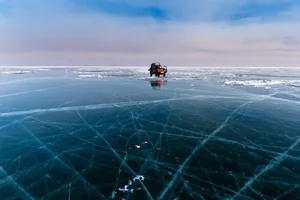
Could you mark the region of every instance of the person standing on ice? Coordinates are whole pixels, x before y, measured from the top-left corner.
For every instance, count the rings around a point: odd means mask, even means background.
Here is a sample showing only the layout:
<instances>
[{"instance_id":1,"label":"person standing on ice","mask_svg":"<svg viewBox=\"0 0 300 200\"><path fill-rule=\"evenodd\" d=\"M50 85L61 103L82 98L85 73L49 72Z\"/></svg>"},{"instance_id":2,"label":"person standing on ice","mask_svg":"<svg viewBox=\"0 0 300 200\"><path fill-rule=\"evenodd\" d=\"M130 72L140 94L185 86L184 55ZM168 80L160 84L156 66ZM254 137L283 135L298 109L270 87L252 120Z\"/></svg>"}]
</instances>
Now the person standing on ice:
<instances>
[{"instance_id":1,"label":"person standing on ice","mask_svg":"<svg viewBox=\"0 0 300 200\"><path fill-rule=\"evenodd\" d=\"M151 77L153 73L154 74L157 67L156 67L155 63L152 63L150 66L150 67L148 71L150 71L150 72Z\"/></svg>"},{"instance_id":2,"label":"person standing on ice","mask_svg":"<svg viewBox=\"0 0 300 200\"><path fill-rule=\"evenodd\" d=\"M155 63L152 63L150 66L149 70L147 71L152 71L156 70L157 66Z\"/></svg>"}]
</instances>

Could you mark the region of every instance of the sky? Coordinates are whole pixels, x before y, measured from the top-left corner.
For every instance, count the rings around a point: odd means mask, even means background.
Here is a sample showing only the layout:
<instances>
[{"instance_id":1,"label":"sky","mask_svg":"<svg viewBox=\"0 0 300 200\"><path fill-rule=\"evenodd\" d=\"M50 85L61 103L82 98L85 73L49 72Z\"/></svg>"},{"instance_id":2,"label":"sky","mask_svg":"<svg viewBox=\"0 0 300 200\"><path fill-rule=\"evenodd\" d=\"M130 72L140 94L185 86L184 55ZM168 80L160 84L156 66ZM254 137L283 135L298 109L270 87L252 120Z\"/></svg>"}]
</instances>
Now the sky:
<instances>
[{"instance_id":1,"label":"sky","mask_svg":"<svg viewBox=\"0 0 300 200\"><path fill-rule=\"evenodd\" d=\"M0 66L15 65L41 65L45 66L56 65L83 66L98 65L149 65L153 62L160 62L166 65L193 66L263 66L300 66L300 0L155 0L0 0Z\"/></svg>"}]
</instances>

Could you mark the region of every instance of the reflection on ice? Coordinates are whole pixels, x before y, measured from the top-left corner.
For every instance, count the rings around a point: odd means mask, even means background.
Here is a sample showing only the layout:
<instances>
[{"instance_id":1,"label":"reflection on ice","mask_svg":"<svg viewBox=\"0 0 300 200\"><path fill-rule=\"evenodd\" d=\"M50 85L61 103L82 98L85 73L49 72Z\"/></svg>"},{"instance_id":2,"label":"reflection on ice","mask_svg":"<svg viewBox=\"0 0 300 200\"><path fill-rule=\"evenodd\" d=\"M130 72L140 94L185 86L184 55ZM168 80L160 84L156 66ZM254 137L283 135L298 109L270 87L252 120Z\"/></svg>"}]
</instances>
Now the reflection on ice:
<instances>
[{"instance_id":1,"label":"reflection on ice","mask_svg":"<svg viewBox=\"0 0 300 200\"><path fill-rule=\"evenodd\" d=\"M157 79L159 80L152 80L151 79L150 84L153 90L159 90L160 89L162 85L167 85L167 80Z\"/></svg>"}]
</instances>

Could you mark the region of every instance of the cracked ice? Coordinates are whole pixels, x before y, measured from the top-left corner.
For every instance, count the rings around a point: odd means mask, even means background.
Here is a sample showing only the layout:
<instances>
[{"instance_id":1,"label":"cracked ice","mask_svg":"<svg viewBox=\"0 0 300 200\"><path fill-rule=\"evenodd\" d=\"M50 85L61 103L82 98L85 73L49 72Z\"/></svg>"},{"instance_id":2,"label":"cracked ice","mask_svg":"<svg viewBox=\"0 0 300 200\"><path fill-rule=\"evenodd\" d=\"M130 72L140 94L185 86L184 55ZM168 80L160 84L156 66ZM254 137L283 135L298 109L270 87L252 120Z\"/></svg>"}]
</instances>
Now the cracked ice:
<instances>
[{"instance_id":1,"label":"cracked ice","mask_svg":"<svg viewBox=\"0 0 300 200\"><path fill-rule=\"evenodd\" d=\"M0 71L0 199L167 199L300 199L300 74L300 69L286 68L270 68L255 70L248 68L169 68L169 74L165 77L149 77L147 67L116 67L108 68L81 68L41 69L37 68L19 69L7 69Z\"/></svg>"}]
</instances>

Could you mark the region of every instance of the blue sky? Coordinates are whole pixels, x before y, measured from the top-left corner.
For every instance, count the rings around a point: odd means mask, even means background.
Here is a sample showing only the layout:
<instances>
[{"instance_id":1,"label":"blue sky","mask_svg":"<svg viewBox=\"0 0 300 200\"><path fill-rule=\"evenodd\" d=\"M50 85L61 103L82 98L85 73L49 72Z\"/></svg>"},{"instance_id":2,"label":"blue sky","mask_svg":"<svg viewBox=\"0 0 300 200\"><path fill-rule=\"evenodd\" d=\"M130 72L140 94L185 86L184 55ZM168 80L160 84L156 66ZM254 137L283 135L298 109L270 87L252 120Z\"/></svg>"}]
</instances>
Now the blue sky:
<instances>
[{"instance_id":1,"label":"blue sky","mask_svg":"<svg viewBox=\"0 0 300 200\"><path fill-rule=\"evenodd\" d=\"M294 0L188 0L184 1L174 0L51 0L44 1L37 0L0 0L0 65L148 65L153 61L159 61L171 65L232 66L299 66L300 60L300 1Z\"/></svg>"}]
</instances>

